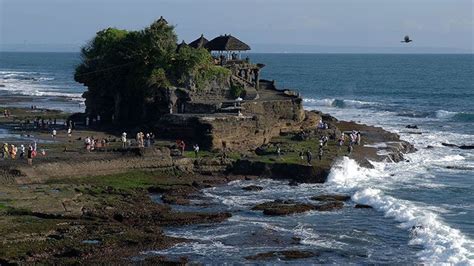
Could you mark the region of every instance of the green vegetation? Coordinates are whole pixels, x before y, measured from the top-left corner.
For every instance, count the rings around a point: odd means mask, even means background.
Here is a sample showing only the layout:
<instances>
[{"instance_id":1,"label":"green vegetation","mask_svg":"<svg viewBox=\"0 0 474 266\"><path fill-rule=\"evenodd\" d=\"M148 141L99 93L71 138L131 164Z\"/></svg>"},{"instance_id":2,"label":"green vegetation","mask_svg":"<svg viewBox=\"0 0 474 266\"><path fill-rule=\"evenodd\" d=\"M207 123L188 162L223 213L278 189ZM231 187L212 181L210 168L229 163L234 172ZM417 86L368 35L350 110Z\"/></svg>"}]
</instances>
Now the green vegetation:
<instances>
[{"instance_id":1,"label":"green vegetation","mask_svg":"<svg viewBox=\"0 0 474 266\"><path fill-rule=\"evenodd\" d=\"M127 31L113 28L109 28L101 31L81 50L82 62L76 69L75 80L86 85L89 89L84 95L86 102L87 112L93 115L100 114L103 122L111 122L113 117L118 122L138 123L142 120L153 120L159 112L158 106L168 95L168 88L173 87L180 87L189 88L194 86L198 89L204 88L213 80L223 81L230 77L231 72L223 67L215 66L210 53L204 49L196 49L186 46L177 49L177 36L173 27L160 19L141 31Z\"/></svg>"},{"instance_id":2,"label":"green vegetation","mask_svg":"<svg viewBox=\"0 0 474 266\"><path fill-rule=\"evenodd\" d=\"M235 84L232 84L230 92L232 97L235 98L242 96L244 94L245 90L243 86Z\"/></svg>"}]
</instances>

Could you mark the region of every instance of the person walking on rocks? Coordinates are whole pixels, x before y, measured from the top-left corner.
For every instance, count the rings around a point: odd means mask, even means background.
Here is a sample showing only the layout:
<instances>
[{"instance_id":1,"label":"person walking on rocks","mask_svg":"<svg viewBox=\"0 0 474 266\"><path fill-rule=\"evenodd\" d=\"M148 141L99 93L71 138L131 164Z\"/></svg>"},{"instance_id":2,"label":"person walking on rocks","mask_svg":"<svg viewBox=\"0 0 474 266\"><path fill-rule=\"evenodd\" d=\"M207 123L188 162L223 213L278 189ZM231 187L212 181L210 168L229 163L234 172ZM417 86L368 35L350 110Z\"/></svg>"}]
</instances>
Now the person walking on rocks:
<instances>
[{"instance_id":1,"label":"person walking on rocks","mask_svg":"<svg viewBox=\"0 0 474 266\"><path fill-rule=\"evenodd\" d=\"M11 148L10 153L12 159L15 160L16 158L17 150L18 150L16 146L13 144L11 144Z\"/></svg>"},{"instance_id":2,"label":"person walking on rocks","mask_svg":"<svg viewBox=\"0 0 474 266\"><path fill-rule=\"evenodd\" d=\"M341 137L338 139L338 143L339 149L343 146L345 141L345 137L344 133L341 133Z\"/></svg>"},{"instance_id":3,"label":"person walking on rocks","mask_svg":"<svg viewBox=\"0 0 474 266\"><path fill-rule=\"evenodd\" d=\"M198 144L194 144L196 145L193 145L193 149L195 154L196 159L198 156L198 154L200 149Z\"/></svg>"},{"instance_id":4,"label":"person walking on rocks","mask_svg":"<svg viewBox=\"0 0 474 266\"><path fill-rule=\"evenodd\" d=\"M127 133L125 132L123 132L121 137L122 147L124 149L126 148L127 140Z\"/></svg>"},{"instance_id":5,"label":"person walking on rocks","mask_svg":"<svg viewBox=\"0 0 474 266\"><path fill-rule=\"evenodd\" d=\"M20 156L19 154L20 159L23 159L25 154L25 146L22 144L21 143L20 150Z\"/></svg>"},{"instance_id":6,"label":"person walking on rocks","mask_svg":"<svg viewBox=\"0 0 474 266\"><path fill-rule=\"evenodd\" d=\"M323 150L322 146L319 150L318 154L319 160L320 162L322 160L323 154Z\"/></svg>"},{"instance_id":7,"label":"person walking on rocks","mask_svg":"<svg viewBox=\"0 0 474 266\"><path fill-rule=\"evenodd\" d=\"M183 140L181 140L179 146L181 150L181 154L183 157L184 153L186 144L185 143Z\"/></svg>"},{"instance_id":8,"label":"person walking on rocks","mask_svg":"<svg viewBox=\"0 0 474 266\"><path fill-rule=\"evenodd\" d=\"M3 150L4 154L4 158L9 158L9 152L8 143L4 143Z\"/></svg>"},{"instance_id":9,"label":"person walking on rocks","mask_svg":"<svg viewBox=\"0 0 474 266\"><path fill-rule=\"evenodd\" d=\"M312 154L310 150L308 149L306 152L306 156L308 165L312 166L311 165L312 157Z\"/></svg>"},{"instance_id":10,"label":"person walking on rocks","mask_svg":"<svg viewBox=\"0 0 474 266\"><path fill-rule=\"evenodd\" d=\"M28 148L27 157L28 165L32 166L33 156L33 148L30 144Z\"/></svg>"}]
</instances>

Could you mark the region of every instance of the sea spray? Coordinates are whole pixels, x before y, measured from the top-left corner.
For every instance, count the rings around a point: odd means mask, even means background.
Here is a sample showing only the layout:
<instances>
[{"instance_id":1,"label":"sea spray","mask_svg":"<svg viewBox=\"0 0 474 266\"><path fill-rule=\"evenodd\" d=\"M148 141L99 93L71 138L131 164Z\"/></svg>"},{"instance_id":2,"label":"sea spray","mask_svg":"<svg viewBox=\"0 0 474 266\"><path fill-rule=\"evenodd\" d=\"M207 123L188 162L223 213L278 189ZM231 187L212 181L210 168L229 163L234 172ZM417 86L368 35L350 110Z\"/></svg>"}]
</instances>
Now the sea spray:
<instances>
[{"instance_id":1,"label":"sea spray","mask_svg":"<svg viewBox=\"0 0 474 266\"><path fill-rule=\"evenodd\" d=\"M343 157L332 169L328 177L328 185L335 191L340 192L351 193L353 200L357 203L369 205L379 211L384 213L386 217L394 219L400 223L400 227L404 229L409 233L411 238L409 245L422 245L424 249L420 251L418 255L421 261L431 263L447 263L463 265L470 265L474 264L473 250L474 250L474 242L466 237L458 230L452 228L444 223L440 217L425 207L411 201L399 199L385 194L379 187L384 186L384 180L388 176L388 173L384 173L380 166L373 169L368 169L361 167L353 160L347 157Z\"/></svg>"}]
</instances>

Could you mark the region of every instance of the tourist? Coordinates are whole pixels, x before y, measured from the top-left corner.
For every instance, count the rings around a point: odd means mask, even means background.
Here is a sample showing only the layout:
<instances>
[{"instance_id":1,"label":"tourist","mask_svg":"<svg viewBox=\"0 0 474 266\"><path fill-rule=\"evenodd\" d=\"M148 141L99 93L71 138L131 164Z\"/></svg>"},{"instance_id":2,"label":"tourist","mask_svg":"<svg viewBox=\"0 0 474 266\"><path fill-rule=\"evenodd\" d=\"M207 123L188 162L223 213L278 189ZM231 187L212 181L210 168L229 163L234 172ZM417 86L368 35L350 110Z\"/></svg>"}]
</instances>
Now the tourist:
<instances>
[{"instance_id":1,"label":"tourist","mask_svg":"<svg viewBox=\"0 0 474 266\"><path fill-rule=\"evenodd\" d=\"M139 141L140 139L139 145L140 143L140 148L144 148L144 140L145 136L143 132L140 132L140 136Z\"/></svg>"},{"instance_id":2,"label":"tourist","mask_svg":"<svg viewBox=\"0 0 474 266\"><path fill-rule=\"evenodd\" d=\"M52 132L52 136L53 140L55 140L57 135L57 133L56 129L53 129Z\"/></svg>"},{"instance_id":3,"label":"tourist","mask_svg":"<svg viewBox=\"0 0 474 266\"><path fill-rule=\"evenodd\" d=\"M151 145L151 139L152 133L146 133L146 138L145 147L150 147Z\"/></svg>"},{"instance_id":4,"label":"tourist","mask_svg":"<svg viewBox=\"0 0 474 266\"><path fill-rule=\"evenodd\" d=\"M353 145L357 143L357 139L358 139L355 129L354 131L353 129L350 135L350 141L351 145Z\"/></svg>"},{"instance_id":5,"label":"tourist","mask_svg":"<svg viewBox=\"0 0 474 266\"><path fill-rule=\"evenodd\" d=\"M16 158L17 151L17 147L13 144L11 144L10 153L11 159L15 160Z\"/></svg>"},{"instance_id":6,"label":"tourist","mask_svg":"<svg viewBox=\"0 0 474 266\"><path fill-rule=\"evenodd\" d=\"M126 148L127 140L127 133L125 132L123 132L121 138L122 144L122 148L124 149Z\"/></svg>"},{"instance_id":7,"label":"tourist","mask_svg":"<svg viewBox=\"0 0 474 266\"><path fill-rule=\"evenodd\" d=\"M312 154L310 150L308 149L306 152L307 161L308 165L311 165L312 158Z\"/></svg>"},{"instance_id":8,"label":"tourist","mask_svg":"<svg viewBox=\"0 0 474 266\"><path fill-rule=\"evenodd\" d=\"M84 141L84 143L86 151L90 152L91 148L91 139L87 136Z\"/></svg>"},{"instance_id":9,"label":"tourist","mask_svg":"<svg viewBox=\"0 0 474 266\"><path fill-rule=\"evenodd\" d=\"M67 131L68 138L71 138L72 136L72 129L70 126Z\"/></svg>"},{"instance_id":10,"label":"tourist","mask_svg":"<svg viewBox=\"0 0 474 266\"><path fill-rule=\"evenodd\" d=\"M30 145L29 144L27 156L28 165L32 166L33 156L34 158L33 153L34 151L32 146Z\"/></svg>"},{"instance_id":11,"label":"tourist","mask_svg":"<svg viewBox=\"0 0 474 266\"><path fill-rule=\"evenodd\" d=\"M321 149L322 148L324 143L324 138L323 140L324 136L322 136L319 140L319 148Z\"/></svg>"},{"instance_id":12,"label":"tourist","mask_svg":"<svg viewBox=\"0 0 474 266\"><path fill-rule=\"evenodd\" d=\"M351 154L353 150L353 146L351 142L348 146L348 155L352 155Z\"/></svg>"},{"instance_id":13,"label":"tourist","mask_svg":"<svg viewBox=\"0 0 474 266\"><path fill-rule=\"evenodd\" d=\"M94 151L95 150L96 142L96 141L93 136L90 138L90 151Z\"/></svg>"},{"instance_id":14,"label":"tourist","mask_svg":"<svg viewBox=\"0 0 474 266\"><path fill-rule=\"evenodd\" d=\"M182 139L181 144L181 153L183 156L185 149L186 145L184 141Z\"/></svg>"},{"instance_id":15,"label":"tourist","mask_svg":"<svg viewBox=\"0 0 474 266\"><path fill-rule=\"evenodd\" d=\"M328 136L322 136L323 146L327 146L327 145L329 138Z\"/></svg>"},{"instance_id":16,"label":"tourist","mask_svg":"<svg viewBox=\"0 0 474 266\"><path fill-rule=\"evenodd\" d=\"M195 154L196 159L198 157L199 149L200 149L198 144L194 144L196 145L193 145L193 149Z\"/></svg>"},{"instance_id":17,"label":"tourist","mask_svg":"<svg viewBox=\"0 0 474 266\"><path fill-rule=\"evenodd\" d=\"M278 158L281 158L281 149L279 145L277 143L276 151Z\"/></svg>"},{"instance_id":18,"label":"tourist","mask_svg":"<svg viewBox=\"0 0 474 266\"><path fill-rule=\"evenodd\" d=\"M23 159L25 154L25 146L22 144L21 143L20 150L20 156L19 154L20 159Z\"/></svg>"},{"instance_id":19,"label":"tourist","mask_svg":"<svg viewBox=\"0 0 474 266\"><path fill-rule=\"evenodd\" d=\"M338 142L339 148L342 147L345 141L345 137L344 133L341 133L341 135L339 139L338 138Z\"/></svg>"},{"instance_id":20,"label":"tourist","mask_svg":"<svg viewBox=\"0 0 474 266\"><path fill-rule=\"evenodd\" d=\"M152 146L154 145L155 141L155 136L151 131L150 136L150 142Z\"/></svg>"},{"instance_id":21,"label":"tourist","mask_svg":"<svg viewBox=\"0 0 474 266\"><path fill-rule=\"evenodd\" d=\"M105 152L107 152L107 150L108 140L105 138L104 137L101 141L102 147L103 147Z\"/></svg>"},{"instance_id":22,"label":"tourist","mask_svg":"<svg viewBox=\"0 0 474 266\"><path fill-rule=\"evenodd\" d=\"M357 145L360 145L361 141L361 133L359 130L356 135L357 135Z\"/></svg>"},{"instance_id":23,"label":"tourist","mask_svg":"<svg viewBox=\"0 0 474 266\"><path fill-rule=\"evenodd\" d=\"M300 160L303 161L304 161L304 153L305 152L301 151L299 153Z\"/></svg>"},{"instance_id":24,"label":"tourist","mask_svg":"<svg viewBox=\"0 0 474 266\"><path fill-rule=\"evenodd\" d=\"M177 147L180 149L182 157L184 154L185 146L186 146L184 141L182 140L178 140L177 143Z\"/></svg>"},{"instance_id":25,"label":"tourist","mask_svg":"<svg viewBox=\"0 0 474 266\"><path fill-rule=\"evenodd\" d=\"M322 146L319 150L318 155L320 162L322 160L323 154L323 149Z\"/></svg>"},{"instance_id":26,"label":"tourist","mask_svg":"<svg viewBox=\"0 0 474 266\"><path fill-rule=\"evenodd\" d=\"M4 154L4 158L9 158L9 152L8 143L4 143L3 150Z\"/></svg>"}]
</instances>

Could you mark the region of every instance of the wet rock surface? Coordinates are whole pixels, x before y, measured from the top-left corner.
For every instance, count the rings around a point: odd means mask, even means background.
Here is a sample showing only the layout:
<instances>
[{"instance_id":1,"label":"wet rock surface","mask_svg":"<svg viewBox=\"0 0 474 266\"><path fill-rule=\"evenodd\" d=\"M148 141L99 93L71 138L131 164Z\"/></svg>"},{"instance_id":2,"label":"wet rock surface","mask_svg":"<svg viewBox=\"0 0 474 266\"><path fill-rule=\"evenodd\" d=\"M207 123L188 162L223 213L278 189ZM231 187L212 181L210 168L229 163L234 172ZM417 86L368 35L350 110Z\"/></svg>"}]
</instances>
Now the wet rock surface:
<instances>
[{"instance_id":1,"label":"wet rock surface","mask_svg":"<svg viewBox=\"0 0 474 266\"><path fill-rule=\"evenodd\" d=\"M286 260L294 260L313 257L318 255L318 254L310 251L292 250L287 250L283 251L276 251L261 253L251 256L244 257L248 260L271 260L275 259Z\"/></svg>"},{"instance_id":2,"label":"wet rock surface","mask_svg":"<svg viewBox=\"0 0 474 266\"><path fill-rule=\"evenodd\" d=\"M275 201L259 204L253 207L252 210L263 211L263 215L275 216L279 216L288 215L307 212L310 211L331 211L340 209L344 206L343 202L338 201L334 201L326 202L322 204L316 205L305 203L298 202L290 200L275 200Z\"/></svg>"},{"instance_id":3,"label":"wet rock surface","mask_svg":"<svg viewBox=\"0 0 474 266\"><path fill-rule=\"evenodd\" d=\"M362 204L356 204L354 208L361 209L372 209L373 207L368 205Z\"/></svg>"},{"instance_id":4,"label":"wet rock surface","mask_svg":"<svg viewBox=\"0 0 474 266\"><path fill-rule=\"evenodd\" d=\"M249 185L251 186L246 186L242 188L243 190L248 191L259 191L263 190L263 187L254 185Z\"/></svg>"},{"instance_id":5,"label":"wet rock surface","mask_svg":"<svg viewBox=\"0 0 474 266\"><path fill-rule=\"evenodd\" d=\"M347 195L329 194L327 195L320 195L312 197L311 196L311 200L320 201L347 201L351 199L352 198L348 195Z\"/></svg>"}]
</instances>

